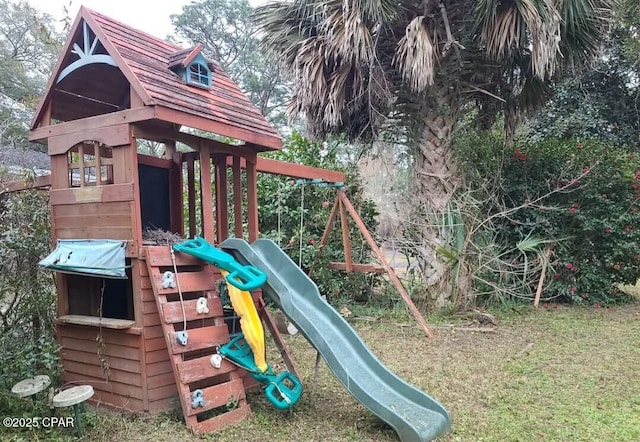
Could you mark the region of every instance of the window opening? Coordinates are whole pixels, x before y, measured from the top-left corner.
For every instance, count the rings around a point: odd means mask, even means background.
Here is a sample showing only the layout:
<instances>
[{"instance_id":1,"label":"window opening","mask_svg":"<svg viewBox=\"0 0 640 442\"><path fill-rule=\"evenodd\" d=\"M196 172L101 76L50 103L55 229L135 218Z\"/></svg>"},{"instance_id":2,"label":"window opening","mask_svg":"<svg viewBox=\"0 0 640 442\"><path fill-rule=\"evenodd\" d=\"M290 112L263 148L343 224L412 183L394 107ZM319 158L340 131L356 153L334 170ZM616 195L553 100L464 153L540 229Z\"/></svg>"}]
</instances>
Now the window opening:
<instances>
[{"instance_id":1,"label":"window opening","mask_svg":"<svg viewBox=\"0 0 640 442\"><path fill-rule=\"evenodd\" d=\"M209 87L211 82L209 69L201 63L192 63L189 67L189 82Z\"/></svg>"},{"instance_id":2,"label":"window opening","mask_svg":"<svg viewBox=\"0 0 640 442\"><path fill-rule=\"evenodd\" d=\"M68 171L69 187L80 187L113 184L113 164L112 149L97 142L83 142L73 147L67 154L68 162Z\"/></svg>"}]
</instances>

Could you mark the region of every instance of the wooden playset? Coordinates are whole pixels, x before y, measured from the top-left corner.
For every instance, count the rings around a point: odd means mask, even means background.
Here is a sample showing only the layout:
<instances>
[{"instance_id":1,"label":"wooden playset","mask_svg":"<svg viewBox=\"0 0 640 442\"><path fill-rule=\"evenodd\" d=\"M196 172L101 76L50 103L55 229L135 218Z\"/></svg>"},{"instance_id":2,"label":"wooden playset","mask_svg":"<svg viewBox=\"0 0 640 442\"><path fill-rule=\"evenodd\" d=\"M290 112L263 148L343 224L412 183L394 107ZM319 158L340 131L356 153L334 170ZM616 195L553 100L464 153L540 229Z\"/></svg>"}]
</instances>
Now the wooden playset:
<instances>
[{"instance_id":1,"label":"wooden playset","mask_svg":"<svg viewBox=\"0 0 640 442\"><path fill-rule=\"evenodd\" d=\"M196 433L208 432L243 419L251 411L244 392L257 384L244 370L224 359L215 370L211 369L218 347L230 341L229 323L221 303L219 282L223 279L218 267L188 255L174 252L168 243L144 235L150 229L188 238L199 236L215 245L231 237L258 240L257 173L269 173L330 183L345 182L343 173L261 158L257 153L281 149L281 137L219 66L203 56L200 44L186 50L82 7L31 124L30 140L46 144L51 158L51 176L38 179L37 186L50 186L51 223L54 246L64 247L65 241L76 240L90 247L104 240L120 242L125 265L118 269L126 277L116 278L93 272L91 259L75 264L74 271L56 271L58 310L57 329L65 384L91 384L94 393L90 401L120 410L153 413L174 407L178 396L187 425ZM340 191L321 244L325 243L335 217L339 212L344 229L349 212L383 262L383 269L352 263L347 235L345 239L346 263L332 263L333 268L349 271L386 271L428 334L429 330L344 194ZM259 292L252 293L259 317L269 330L290 373L298 374L285 344ZM165 151L160 157L140 153L140 143L159 143ZM167 271L177 276L180 284L163 284ZM196 389L207 399L198 406L192 406ZM188 343L180 343L175 336L188 330ZM190 151L176 150L177 142L189 147ZM207 312L201 309L200 298L206 299ZM9 190L18 190L20 185L9 185Z\"/></svg>"},{"instance_id":2,"label":"wooden playset","mask_svg":"<svg viewBox=\"0 0 640 442\"><path fill-rule=\"evenodd\" d=\"M281 148L280 136L218 65L203 58L201 45L185 50L82 7L33 120L30 140L47 144L51 162L50 184L50 198L53 239L101 239L122 240L126 248L127 279L114 279L92 275L56 273L58 297L58 333L65 382L91 383L95 389L94 402L133 412L156 412L173 407L176 395L186 405L194 388L203 388L214 400L195 411L199 414L215 409L226 410L229 397L235 398L235 406L213 418L201 420L195 413L186 413L187 424L196 432L205 432L242 419L250 409L245 399L245 373L227 361L212 377L209 358L213 348L230 340L218 293L219 270L196 259L178 253L174 261L180 276L190 338L188 346L178 346L172 336L175 330L183 328L183 315L176 288L162 289L162 273L174 266L168 245L148 245L142 235L146 228L158 229L187 237L201 236L214 244L232 235L257 239L258 225L256 173L284 173L291 177L344 181L344 174L258 158L257 153ZM259 313L278 344L291 371L296 372L281 337L260 296L256 295ZM141 140L163 143L164 156L154 157L138 153ZM198 297L206 297L211 307L205 317L195 314ZM217 135L237 140L244 144L227 144L212 138ZM176 151L177 141L191 147L192 153ZM184 127L198 130L201 135L179 130Z\"/></svg>"}]
</instances>

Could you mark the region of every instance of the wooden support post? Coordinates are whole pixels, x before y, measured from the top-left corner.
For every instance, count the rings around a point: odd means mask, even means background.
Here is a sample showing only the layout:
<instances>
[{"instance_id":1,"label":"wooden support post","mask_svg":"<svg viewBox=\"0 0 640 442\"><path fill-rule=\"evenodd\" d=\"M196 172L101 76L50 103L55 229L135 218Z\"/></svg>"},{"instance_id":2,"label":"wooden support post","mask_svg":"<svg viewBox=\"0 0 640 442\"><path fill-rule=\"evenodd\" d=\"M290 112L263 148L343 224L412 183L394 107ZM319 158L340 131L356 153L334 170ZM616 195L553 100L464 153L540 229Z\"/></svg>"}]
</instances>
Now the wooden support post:
<instances>
[{"instance_id":1,"label":"wooden support post","mask_svg":"<svg viewBox=\"0 0 640 442\"><path fill-rule=\"evenodd\" d=\"M85 185L85 174L84 153L84 143L79 143L78 148L79 162L78 160L79 167L80 183L80 187L84 187Z\"/></svg>"},{"instance_id":2,"label":"wooden support post","mask_svg":"<svg viewBox=\"0 0 640 442\"><path fill-rule=\"evenodd\" d=\"M134 239L138 245L142 244L142 223L140 191L139 168L137 146L137 139L131 135L131 126L129 126L129 134L130 142L126 152L129 157L127 163L129 164L125 174L127 181L132 182L133 184L133 193L135 196L132 203L133 213L133 219L132 226L134 234ZM117 167L114 162L114 168Z\"/></svg>"},{"instance_id":3,"label":"wooden support post","mask_svg":"<svg viewBox=\"0 0 640 442\"><path fill-rule=\"evenodd\" d=\"M338 196L336 196L335 200L326 225L322 236L320 242L318 255L320 253L328 241L333 225L335 219L340 205L340 200Z\"/></svg>"},{"instance_id":4,"label":"wooden support post","mask_svg":"<svg viewBox=\"0 0 640 442\"><path fill-rule=\"evenodd\" d=\"M319 259L323 251L324 247L328 241L334 222L337 216L338 211L340 207L340 199L337 194L335 200L322 236L320 242L318 251L314 258L314 262ZM313 264L308 271L309 278L313 273Z\"/></svg>"},{"instance_id":5,"label":"wooden support post","mask_svg":"<svg viewBox=\"0 0 640 442\"><path fill-rule=\"evenodd\" d=\"M170 178L169 194L170 202L170 219L171 231L180 235L184 235L184 223L183 200L183 190L182 153L174 150L173 154L171 167L169 172Z\"/></svg>"},{"instance_id":6,"label":"wooden support post","mask_svg":"<svg viewBox=\"0 0 640 442\"><path fill-rule=\"evenodd\" d=\"M247 158L247 166L246 170L247 176L247 195L248 217L248 232L249 242L251 243L258 239L259 234L258 221L258 210L257 187L257 170L256 166L257 160L257 154L255 154L251 157Z\"/></svg>"},{"instance_id":7,"label":"wooden support post","mask_svg":"<svg viewBox=\"0 0 640 442\"><path fill-rule=\"evenodd\" d=\"M215 184L216 194L216 236L218 244L222 242L229 237L229 213L227 177L226 155L214 155Z\"/></svg>"},{"instance_id":8,"label":"wooden support post","mask_svg":"<svg viewBox=\"0 0 640 442\"><path fill-rule=\"evenodd\" d=\"M202 230L204 239L210 243L214 243L213 201L211 183L211 165L209 148L206 144L200 147L200 175L201 197L201 210Z\"/></svg>"},{"instance_id":9,"label":"wooden support post","mask_svg":"<svg viewBox=\"0 0 640 442\"><path fill-rule=\"evenodd\" d=\"M300 379L302 379L283 339L275 323L275 321L268 310L262 296L258 294L253 296L254 301L256 304L259 315L271 334L283 360L289 371L290 372Z\"/></svg>"},{"instance_id":10,"label":"wooden support post","mask_svg":"<svg viewBox=\"0 0 640 442\"><path fill-rule=\"evenodd\" d=\"M195 177L195 159L190 155L187 159L187 175L188 197L188 206L189 228L189 237L193 238L197 235L196 226L196 200Z\"/></svg>"},{"instance_id":11,"label":"wooden support post","mask_svg":"<svg viewBox=\"0 0 640 442\"><path fill-rule=\"evenodd\" d=\"M364 237L376 256L382 264L390 278L393 284L398 291L407 306L415 318L424 330L428 337L434 337L433 332L428 325L404 288L401 282L393 269L389 265L384 255L379 248L362 220L344 192L339 190L338 195L343 205L352 217Z\"/></svg>"},{"instance_id":12,"label":"wooden support post","mask_svg":"<svg viewBox=\"0 0 640 442\"><path fill-rule=\"evenodd\" d=\"M234 229L235 237L239 238L243 238L243 199L241 167L241 160L239 156L233 156L232 170L233 176L233 197Z\"/></svg>"},{"instance_id":13,"label":"wooden support post","mask_svg":"<svg viewBox=\"0 0 640 442\"><path fill-rule=\"evenodd\" d=\"M176 152L176 141L174 140L166 140L164 141L165 147L164 158L169 159L173 159Z\"/></svg>"},{"instance_id":14,"label":"wooden support post","mask_svg":"<svg viewBox=\"0 0 640 442\"><path fill-rule=\"evenodd\" d=\"M96 179L96 185L98 186L102 185L101 162L101 154L100 143L95 141L94 142L93 144L94 148L95 169Z\"/></svg>"},{"instance_id":15,"label":"wooden support post","mask_svg":"<svg viewBox=\"0 0 640 442\"><path fill-rule=\"evenodd\" d=\"M348 219L346 210L344 205L340 200L340 214L343 244L345 254L346 272L351 273L353 270L353 266L352 253L350 239L350 233Z\"/></svg>"}]
</instances>

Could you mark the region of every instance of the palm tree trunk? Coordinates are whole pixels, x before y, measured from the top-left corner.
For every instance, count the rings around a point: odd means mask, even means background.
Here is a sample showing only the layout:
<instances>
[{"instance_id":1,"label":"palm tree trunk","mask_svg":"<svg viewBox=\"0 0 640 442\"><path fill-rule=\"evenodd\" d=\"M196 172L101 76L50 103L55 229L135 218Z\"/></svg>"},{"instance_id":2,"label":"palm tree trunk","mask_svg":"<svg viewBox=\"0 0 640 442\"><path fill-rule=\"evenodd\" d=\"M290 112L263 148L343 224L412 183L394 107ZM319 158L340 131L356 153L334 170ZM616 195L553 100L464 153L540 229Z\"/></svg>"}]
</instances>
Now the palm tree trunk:
<instances>
[{"instance_id":1,"label":"palm tree trunk","mask_svg":"<svg viewBox=\"0 0 640 442\"><path fill-rule=\"evenodd\" d=\"M422 129L416 141L416 150L414 160L413 194L411 200L413 225L412 234L419 266L436 306L440 308L449 303L456 303L457 293L469 290L469 277L460 259L451 259L451 255L459 255L459 251L455 249L452 229L463 228L462 224L448 225L446 221L451 218L446 216L451 198L462 182L453 152L452 137L457 118L457 107L452 96L440 96L436 101L437 106L429 106L430 111L422 119Z\"/></svg>"}]
</instances>

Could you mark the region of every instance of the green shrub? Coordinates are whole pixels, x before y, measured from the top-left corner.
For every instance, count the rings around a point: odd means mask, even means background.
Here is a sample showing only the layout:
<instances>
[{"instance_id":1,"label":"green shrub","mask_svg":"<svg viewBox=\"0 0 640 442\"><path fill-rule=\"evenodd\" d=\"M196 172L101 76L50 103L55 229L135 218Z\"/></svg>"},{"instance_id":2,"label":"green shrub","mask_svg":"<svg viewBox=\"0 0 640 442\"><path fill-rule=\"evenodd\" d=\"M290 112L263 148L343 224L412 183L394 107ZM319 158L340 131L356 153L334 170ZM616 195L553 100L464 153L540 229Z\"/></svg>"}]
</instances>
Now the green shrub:
<instances>
[{"instance_id":1,"label":"green shrub","mask_svg":"<svg viewBox=\"0 0 640 442\"><path fill-rule=\"evenodd\" d=\"M9 388L16 382L33 375L45 373L55 378L58 373L57 345L55 341L53 320L55 316L55 292L51 273L38 269L38 262L49 252L51 243L47 192L28 190L13 194L0 196L0 289L0 383Z\"/></svg>"},{"instance_id":2,"label":"green shrub","mask_svg":"<svg viewBox=\"0 0 640 442\"><path fill-rule=\"evenodd\" d=\"M534 144L520 143L505 153L501 142L491 135L469 137L459 145L460 154L464 156L467 179L479 185L483 177L498 177L494 191L483 208L485 217L493 217L491 224L495 241L505 250L515 250L506 259L520 260L514 246L526 238L540 238L549 249L549 264L544 296L577 303L608 304L623 302L628 299L618 289L619 284L634 284L640 276L640 228L637 223L640 197L640 162L634 154L595 141L551 140ZM528 287L533 292L537 287Z\"/></svg>"},{"instance_id":3,"label":"green shrub","mask_svg":"<svg viewBox=\"0 0 640 442\"><path fill-rule=\"evenodd\" d=\"M326 295L330 302L370 302L373 287L380 282L380 278L361 273L346 273L329 269L327 264L332 261L345 261L339 218L335 221L329 241L319 255L319 244L336 197L337 189L316 184L299 184L296 179L263 174L258 178L259 222L261 236L272 239L281 246L296 263L300 262L304 271L312 270L312 277L319 287L322 294ZM344 190L369 229L374 232L376 225L375 218L377 214L374 204L362 196L357 171L338 159L338 146L314 143L295 132L285 139L282 151L269 155L273 158L289 162L345 172L347 176ZM353 259L357 262L367 262L371 261L370 250L354 223L350 222L350 234ZM302 229L300 222L302 214Z\"/></svg>"}]
</instances>

